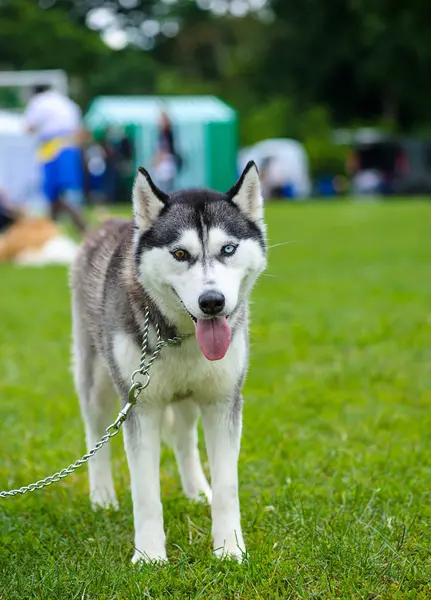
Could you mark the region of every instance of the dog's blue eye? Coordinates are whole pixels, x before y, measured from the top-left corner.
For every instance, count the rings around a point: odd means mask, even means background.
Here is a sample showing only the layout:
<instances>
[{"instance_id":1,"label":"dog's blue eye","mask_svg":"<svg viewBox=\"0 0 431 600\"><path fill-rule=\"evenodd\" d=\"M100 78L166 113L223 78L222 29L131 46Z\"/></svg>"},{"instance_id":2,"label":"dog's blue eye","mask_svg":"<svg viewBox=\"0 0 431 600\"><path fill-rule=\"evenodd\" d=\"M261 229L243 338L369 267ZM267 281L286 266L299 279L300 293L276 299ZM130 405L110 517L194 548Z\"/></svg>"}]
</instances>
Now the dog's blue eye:
<instances>
[{"instance_id":1,"label":"dog's blue eye","mask_svg":"<svg viewBox=\"0 0 431 600\"><path fill-rule=\"evenodd\" d=\"M236 246L232 244L228 244L230 245L223 246L221 250L221 254L227 256L233 255L236 252L237 246Z\"/></svg>"}]
</instances>

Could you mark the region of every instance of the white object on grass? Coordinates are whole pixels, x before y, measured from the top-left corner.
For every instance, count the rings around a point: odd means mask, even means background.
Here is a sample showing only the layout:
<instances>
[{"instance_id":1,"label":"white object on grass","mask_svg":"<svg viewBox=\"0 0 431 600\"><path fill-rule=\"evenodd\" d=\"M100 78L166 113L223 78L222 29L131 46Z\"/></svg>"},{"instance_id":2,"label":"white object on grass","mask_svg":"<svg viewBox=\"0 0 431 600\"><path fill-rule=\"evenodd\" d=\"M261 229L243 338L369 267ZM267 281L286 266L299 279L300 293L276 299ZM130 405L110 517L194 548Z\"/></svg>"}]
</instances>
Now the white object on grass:
<instances>
[{"instance_id":1,"label":"white object on grass","mask_svg":"<svg viewBox=\"0 0 431 600\"><path fill-rule=\"evenodd\" d=\"M76 256L78 249L78 245L71 239L65 236L61 235L47 241L41 248L37 249L26 250L20 253L15 259L15 263L24 266L43 266L51 264L68 265L72 263Z\"/></svg>"}]
</instances>

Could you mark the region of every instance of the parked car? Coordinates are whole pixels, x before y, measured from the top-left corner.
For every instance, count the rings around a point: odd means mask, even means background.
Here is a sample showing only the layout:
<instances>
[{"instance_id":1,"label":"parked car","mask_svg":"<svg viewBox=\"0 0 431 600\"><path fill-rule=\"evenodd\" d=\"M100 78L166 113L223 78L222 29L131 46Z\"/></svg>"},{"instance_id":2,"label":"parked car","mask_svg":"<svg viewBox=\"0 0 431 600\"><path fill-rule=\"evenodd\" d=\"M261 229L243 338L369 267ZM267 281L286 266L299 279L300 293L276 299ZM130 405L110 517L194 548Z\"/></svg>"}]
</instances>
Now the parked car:
<instances>
[{"instance_id":1,"label":"parked car","mask_svg":"<svg viewBox=\"0 0 431 600\"><path fill-rule=\"evenodd\" d=\"M348 168L353 181L354 192L358 194L374 193L404 195L431 194L431 141L416 139L383 137L372 141L357 141L354 145Z\"/></svg>"}]
</instances>

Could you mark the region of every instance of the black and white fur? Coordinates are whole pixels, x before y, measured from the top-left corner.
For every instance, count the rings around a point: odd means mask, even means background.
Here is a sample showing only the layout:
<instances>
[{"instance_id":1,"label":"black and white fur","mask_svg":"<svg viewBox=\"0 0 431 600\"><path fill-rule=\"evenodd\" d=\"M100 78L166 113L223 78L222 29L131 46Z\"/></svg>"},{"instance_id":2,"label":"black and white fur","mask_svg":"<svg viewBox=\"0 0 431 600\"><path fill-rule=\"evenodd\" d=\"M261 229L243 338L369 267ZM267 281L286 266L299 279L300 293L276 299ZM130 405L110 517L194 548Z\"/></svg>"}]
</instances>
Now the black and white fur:
<instances>
[{"instance_id":1,"label":"black and white fur","mask_svg":"<svg viewBox=\"0 0 431 600\"><path fill-rule=\"evenodd\" d=\"M115 415L117 395L125 404L132 372L139 366L145 308L149 307L151 320L150 345L154 350L155 338L154 324L159 323L162 339L189 333L193 335L177 346L163 348L151 371L151 382L124 423L124 441L131 478L135 533L133 561L167 560L160 493L159 466L162 429L169 429L185 494L194 501L204 495L211 504L214 551L217 556L232 556L240 560L245 550L240 520L237 469L242 423L242 387L248 364L248 297L254 283L266 264L265 231L263 220L263 202L258 174L254 163L249 163L235 186L225 194L207 190L180 191L168 196L156 188L146 170L139 169L133 189L134 221L110 220L84 242L72 271L73 344L75 381L83 416L88 448L93 447ZM207 360L196 341L194 320L207 318L198 299L208 290L223 295L226 301L220 315L227 316L231 331L231 342L224 359ZM107 444L89 462L90 498L94 507L118 507L110 462L110 450ZM211 474L212 492L202 469L197 444L197 420L201 414ZM180 248L188 252L189 260L178 261L173 254ZM223 248L234 245L236 251L231 255L221 254Z\"/></svg>"}]
</instances>

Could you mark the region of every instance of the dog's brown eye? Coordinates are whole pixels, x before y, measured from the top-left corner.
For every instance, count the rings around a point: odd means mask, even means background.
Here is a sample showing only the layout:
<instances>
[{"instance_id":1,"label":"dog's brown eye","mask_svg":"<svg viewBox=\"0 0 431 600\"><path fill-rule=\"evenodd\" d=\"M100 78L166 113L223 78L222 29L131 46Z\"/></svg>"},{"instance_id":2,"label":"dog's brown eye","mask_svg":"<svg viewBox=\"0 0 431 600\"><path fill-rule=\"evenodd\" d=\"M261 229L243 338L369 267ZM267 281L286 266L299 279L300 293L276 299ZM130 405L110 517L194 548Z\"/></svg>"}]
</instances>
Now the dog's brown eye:
<instances>
[{"instance_id":1,"label":"dog's brown eye","mask_svg":"<svg viewBox=\"0 0 431 600\"><path fill-rule=\"evenodd\" d=\"M188 259L190 256L188 252L186 250L182 249L178 249L173 252L172 253L172 254L176 260L181 261L183 261L188 260Z\"/></svg>"}]
</instances>

